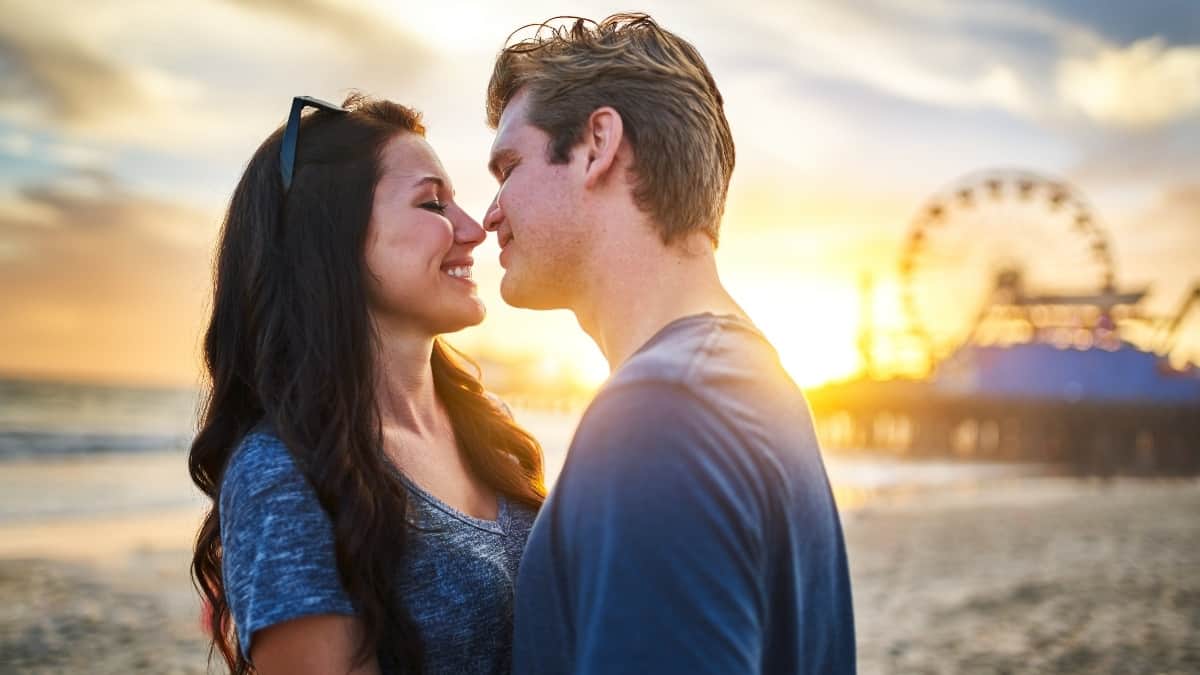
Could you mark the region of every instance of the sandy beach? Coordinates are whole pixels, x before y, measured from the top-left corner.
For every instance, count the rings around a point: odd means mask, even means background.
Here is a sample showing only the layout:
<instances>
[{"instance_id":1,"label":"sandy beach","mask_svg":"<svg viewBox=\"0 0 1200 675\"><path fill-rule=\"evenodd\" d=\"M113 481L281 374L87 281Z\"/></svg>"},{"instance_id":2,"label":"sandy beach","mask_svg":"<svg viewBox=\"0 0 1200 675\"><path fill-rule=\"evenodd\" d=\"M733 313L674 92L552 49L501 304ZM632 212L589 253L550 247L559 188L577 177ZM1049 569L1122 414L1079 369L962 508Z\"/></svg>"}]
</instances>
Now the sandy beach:
<instances>
[{"instance_id":1,"label":"sandy beach","mask_svg":"<svg viewBox=\"0 0 1200 675\"><path fill-rule=\"evenodd\" d=\"M855 596L860 672L909 674L1128 673L1182 674L1200 672L1200 520L1199 482L1144 482L1125 480L1107 483L1066 479L1030 479L924 498L911 494L900 503L881 503L844 514Z\"/></svg>"},{"instance_id":2,"label":"sandy beach","mask_svg":"<svg viewBox=\"0 0 1200 675\"><path fill-rule=\"evenodd\" d=\"M1063 478L1027 478L996 481L985 485L879 495L843 513L855 591L860 672L918 674L963 673L1200 673L1200 504L1200 481L1119 481L1105 483ZM206 644L198 626L198 606L187 575L188 549L197 517L193 508L182 508L153 515L129 514L109 518L0 526L0 671L7 673L205 673Z\"/></svg>"}]
</instances>

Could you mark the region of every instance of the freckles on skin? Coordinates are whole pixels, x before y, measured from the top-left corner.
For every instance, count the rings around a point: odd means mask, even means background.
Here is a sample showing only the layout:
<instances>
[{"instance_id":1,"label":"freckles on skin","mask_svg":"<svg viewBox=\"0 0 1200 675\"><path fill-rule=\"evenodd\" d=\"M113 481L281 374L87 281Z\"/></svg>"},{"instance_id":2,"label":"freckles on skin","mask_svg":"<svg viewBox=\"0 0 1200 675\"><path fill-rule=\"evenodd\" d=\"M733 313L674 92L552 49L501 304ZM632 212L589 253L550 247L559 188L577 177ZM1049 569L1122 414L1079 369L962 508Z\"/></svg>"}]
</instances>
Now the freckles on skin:
<instances>
[{"instance_id":1,"label":"freckles on skin","mask_svg":"<svg viewBox=\"0 0 1200 675\"><path fill-rule=\"evenodd\" d=\"M489 169L500 184L494 199L495 211L486 221L503 246L499 259L505 273L501 281L501 295L510 304L521 307L547 309L569 307L588 273L583 264L589 238L588 224L591 220L581 207L582 164L588 160L578 147L566 163L552 164L549 153L550 136L527 120L528 95L520 91L502 113L489 161Z\"/></svg>"}]
</instances>

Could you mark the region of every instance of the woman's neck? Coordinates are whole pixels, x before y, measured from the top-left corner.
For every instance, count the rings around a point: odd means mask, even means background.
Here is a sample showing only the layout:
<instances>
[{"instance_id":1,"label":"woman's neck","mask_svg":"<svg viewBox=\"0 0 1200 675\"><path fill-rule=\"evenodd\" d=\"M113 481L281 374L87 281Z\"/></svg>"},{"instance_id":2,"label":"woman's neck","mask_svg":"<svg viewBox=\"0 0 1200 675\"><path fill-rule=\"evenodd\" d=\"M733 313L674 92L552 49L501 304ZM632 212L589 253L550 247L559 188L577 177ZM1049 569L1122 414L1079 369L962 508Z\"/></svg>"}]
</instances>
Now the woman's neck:
<instances>
[{"instance_id":1,"label":"woman's neck","mask_svg":"<svg viewBox=\"0 0 1200 675\"><path fill-rule=\"evenodd\" d=\"M386 429L402 429L417 435L436 434L444 428L445 414L440 405L435 390L431 362L434 337L415 337L391 334L381 329L376 354L375 398L381 424Z\"/></svg>"},{"instance_id":2,"label":"woman's neck","mask_svg":"<svg viewBox=\"0 0 1200 675\"><path fill-rule=\"evenodd\" d=\"M437 396L433 376L432 362L433 338L415 339L387 334L380 330L380 345L377 352L376 398L382 429L383 451L396 466L425 490L459 511L487 520L494 520L498 513L498 503L492 490L474 477L459 449L449 414Z\"/></svg>"}]
</instances>

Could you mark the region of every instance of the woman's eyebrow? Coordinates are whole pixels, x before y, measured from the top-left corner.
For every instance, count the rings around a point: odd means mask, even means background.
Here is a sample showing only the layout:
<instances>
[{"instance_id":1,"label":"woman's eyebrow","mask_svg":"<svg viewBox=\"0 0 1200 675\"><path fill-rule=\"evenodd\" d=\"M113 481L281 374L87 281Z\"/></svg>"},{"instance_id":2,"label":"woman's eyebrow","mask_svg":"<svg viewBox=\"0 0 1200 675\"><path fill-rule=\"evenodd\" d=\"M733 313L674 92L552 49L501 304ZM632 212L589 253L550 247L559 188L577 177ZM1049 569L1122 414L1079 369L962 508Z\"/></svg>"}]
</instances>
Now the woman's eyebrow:
<instances>
[{"instance_id":1,"label":"woman's eyebrow","mask_svg":"<svg viewBox=\"0 0 1200 675\"><path fill-rule=\"evenodd\" d=\"M418 179L413 185L413 187L420 187L429 183L435 184L439 188L445 188L445 181L440 177L432 175L428 175Z\"/></svg>"},{"instance_id":2,"label":"woman's eyebrow","mask_svg":"<svg viewBox=\"0 0 1200 675\"><path fill-rule=\"evenodd\" d=\"M431 175L427 175L417 180L413 185L414 188L422 187L427 184L432 184L440 190L447 190L448 186L445 180L439 176ZM456 193L451 189L449 191L452 196Z\"/></svg>"}]
</instances>

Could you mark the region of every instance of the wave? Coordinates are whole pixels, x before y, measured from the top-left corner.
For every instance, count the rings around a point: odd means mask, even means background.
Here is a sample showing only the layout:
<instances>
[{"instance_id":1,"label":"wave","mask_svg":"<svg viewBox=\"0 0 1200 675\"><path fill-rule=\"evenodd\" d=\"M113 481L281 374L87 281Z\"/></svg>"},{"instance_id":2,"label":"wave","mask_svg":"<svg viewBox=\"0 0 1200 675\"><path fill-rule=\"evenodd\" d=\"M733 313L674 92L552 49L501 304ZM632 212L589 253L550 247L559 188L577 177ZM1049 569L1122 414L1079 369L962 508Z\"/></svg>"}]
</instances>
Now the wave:
<instances>
[{"instance_id":1,"label":"wave","mask_svg":"<svg viewBox=\"0 0 1200 675\"><path fill-rule=\"evenodd\" d=\"M0 460L51 459L114 453L138 453L187 450L192 440L189 435L181 434L146 433L135 434L94 432L63 432L32 430L2 430L0 434Z\"/></svg>"}]
</instances>

